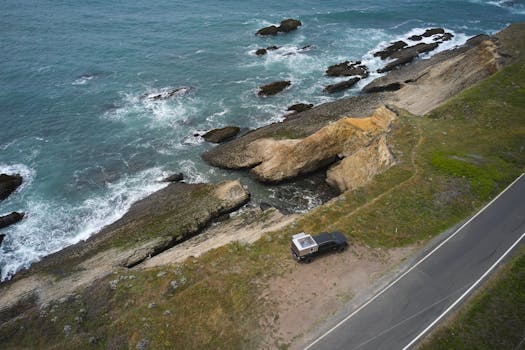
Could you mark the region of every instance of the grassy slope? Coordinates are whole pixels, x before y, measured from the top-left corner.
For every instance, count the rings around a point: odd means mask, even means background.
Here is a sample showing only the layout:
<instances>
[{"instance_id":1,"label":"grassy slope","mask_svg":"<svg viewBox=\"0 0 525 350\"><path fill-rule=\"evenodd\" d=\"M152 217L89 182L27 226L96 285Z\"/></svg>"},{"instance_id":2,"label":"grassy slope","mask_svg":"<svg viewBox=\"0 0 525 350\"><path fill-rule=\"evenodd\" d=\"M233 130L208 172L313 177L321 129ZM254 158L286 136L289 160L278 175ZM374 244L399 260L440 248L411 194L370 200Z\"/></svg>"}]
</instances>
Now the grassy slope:
<instances>
[{"instance_id":1,"label":"grassy slope","mask_svg":"<svg viewBox=\"0 0 525 350\"><path fill-rule=\"evenodd\" d=\"M290 272L297 268L289 253L289 237L298 231L343 230L351 240L373 246L399 246L426 240L469 216L525 169L525 65L517 63L455 98L425 118L414 117L402 112L399 124L393 130L390 141L399 161L397 165L375 179L369 186L346 194L306 215L291 227L271 235L250 246L235 243L212 251L197 259L191 259L183 264L147 271L124 270L99 282L77 295L42 310L34 310L0 328L0 342L4 349L36 348L125 349L148 343L148 349L173 348L252 348L263 345L263 333L269 333L276 324L271 305L261 296L269 277ZM286 346L275 339L275 343L265 344L271 347ZM170 289L170 281L176 281L179 286L176 290ZM111 280L119 280L115 290L110 288ZM64 326L71 326L71 331L64 332Z\"/></svg>"}]
</instances>

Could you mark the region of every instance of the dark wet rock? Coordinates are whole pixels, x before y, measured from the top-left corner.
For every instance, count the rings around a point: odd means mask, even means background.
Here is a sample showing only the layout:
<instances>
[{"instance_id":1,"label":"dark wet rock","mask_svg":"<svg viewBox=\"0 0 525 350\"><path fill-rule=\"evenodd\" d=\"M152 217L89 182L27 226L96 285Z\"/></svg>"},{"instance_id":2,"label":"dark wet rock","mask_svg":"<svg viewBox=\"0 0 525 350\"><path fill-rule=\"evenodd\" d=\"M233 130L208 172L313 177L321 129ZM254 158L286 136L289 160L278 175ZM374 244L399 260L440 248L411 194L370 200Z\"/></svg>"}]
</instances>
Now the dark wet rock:
<instances>
[{"instance_id":1,"label":"dark wet rock","mask_svg":"<svg viewBox=\"0 0 525 350\"><path fill-rule=\"evenodd\" d=\"M282 21L278 27L274 25L266 27L261 29L256 33L257 35L266 36L274 36L278 34L279 32L286 33L290 32L294 30L295 30L303 24L298 20L294 19L286 19Z\"/></svg>"},{"instance_id":2,"label":"dark wet rock","mask_svg":"<svg viewBox=\"0 0 525 350\"><path fill-rule=\"evenodd\" d=\"M22 184L23 180L23 179L19 174L11 175L4 174L0 174L0 200L4 200L5 199L12 193Z\"/></svg>"},{"instance_id":3,"label":"dark wet rock","mask_svg":"<svg viewBox=\"0 0 525 350\"><path fill-rule=\"evenodd\" d=\"M377 70L378 73L383 73L388 72L400 66L404 65L413 61L418 55L417 53L410 55L406 55L405 57L397 59L394 61L388 64L384 67L380 69Z\"/></svg>"},{"instance_id":4,"label":"dark wet rock","mask_svg":"<svg viewBox=\"0 0 525 350\"><path fill-rule=\"evenodd\" d=\"M257 50L256 51L255 53L257 56L266 55L268 51L276 50L280 48L277 46L270 46L266 48L261 48Z\"/></svg>"},{"instance_id":5,"label":"dark wet rock","mask_svg":"<svg viewBox=\"0 0 525 350\"><path fill-rule=\"evenodd\" d=\"M442 35L438 36L433 40L436 41L442 41L442 42L451 40L454 36L452 33L448 33L448 32Z\"/></svg>"},{"instance_id":6,"label":"dark wet rock","mask_svg":"<svg viewBox=\"0 0 525 350\"><path fill-rule=\"evenodd\" d=\"M152 101L165 100L175 97L183 96L187 93L193 89L190 87L179 87L181 88L170 89L163 91L159 93L153 93L144 95L143 98L145 98Z\"/></svg>"},{"instance_id":7,"label":"dark wet rock","mask_svg":"<svg viewBox=\"0 0 525 350\"><path fill-rule=\"evenodd\" d=\"M184 179L184 175L181 173L176 173L174 174L169 176L163 180L161 181L164 182L179 182L183 180Z\"/></svg>"},{"instance_id":8,"label":"dark wet rock","mask_svg":"<svg viewBox=\"0 0 525 350\"><path fill-rule=\"evenodd\" d=\"M239 133L240 129L239 127L233 126L225 126L227 127L212 130L206 133L202 136L206 141L214 143L220 143L225 141L234 137Z\"/></svg>"},{"instance_id":9,"label":"dark wet rock","mask_svg":"<svg viewBox=\"0 0 525 350\"><path fill-rule=\"evenodd\" d=\"M3 228L14 224L22 220L23 219L25 214L23 213L15 212L11 212L13 213L4 216L0 216L0 228Z\"/></svg>"},{"instance_id":10,"label":"dark wet rock","mask_svg":"<svg viewBox=\"0 0 525 350\"><path fill-rule=\"evenodd\" d=\"M299 50L304 51L308 51L314 48L314 46L312 45L306 45L304 46Z\"/></svg>"},{"instance_id":11,"label":"dark wet rock","mask_svg":"<svg viewBox=\"0 0 525 350\"><path fill-rule=\"evenodd\" d=\"M442 28L430 28L432 29L428 29L421 35L424 37L429 37L433 35L440 34L444 34L445 32L446 31Z\"/></svg>"},{"instance_id":12,"label":"dark wet rock","mask_svg":"<svg viewBox=\"0 0 525 350\"><path fill-rule=\"evenodd\" d=\"M365 87L362 91L366 93L370 93L385 92L395 91L400 90L403 85L400 83L397 82L393 83L381 86L373 86L369 85Z\"/></svg>"},{"instance_id":13,"label":"dark wet rock","mask_svg":"<svg viewBox=\"0 0 525 350\"><path fill-rule=\"evenodd\" d=\"M333 93L345 90L350 88L354 86L360 79L359 77L355 77L348 80L338 83L326 86L324 90L325 92L329 93Z\"/></svg>"},{"instance_id":14,"label":"dark wet rock","mask_svg":"<svg viewBox=\"0 0 525 350\"><path fill-rule=\"evenodd\" d=\"M274 82L260 87L260 89L258 93L259 96L269 96L274 95L282 91L291 85L291 81L277 81L279 82Z\"/></svg>"},{"instance_id":15,"label":"dark wet rock","mask_svg":"<svg viewBox=\"0 0 525 350\"><path fill-rule=\"evenodd\" d=\"M0 234L0 247L6 235L4 234Z\"/></svg>"},{"instance_id":16,"label":"dark wet rock","mask_svg":"<svg viewBox=\"0 0 525 350\"><path fill-rule=\"evenodd\" d=\"M298 27L302 26L302 24L299 20L293 19L289 18L291 19L286 19L282 21L281 22L279 28L278 26L278 31L286 33L297 29Z\"/></svg>"},{"instance_id":17,"label":"dark wet rock","mask_svg":"<svg viewBox=\"0 0 525 350\"><path fill-rule=\"evenodd\" d=\"M420 43L413 46L407 47L392 54L391 57L397 59L402 58L406 58L412 56L416 56L423 53L429 52L435 49L439 46L439 43L433 42L435 43Z\"/></svg>"},{"instance_id":18,"label":"dark wet rock","mask_svg":"<svg viewBox=\"0 0 525 350\"><path fill-rule=\"evenodd\" d=\"M341 63L330 66L325 72L327 76L337 77L346 76L360 76L363 78L368 76L368 68L364 65L361 64L361 61L351 62L353 61L346 61Z\"/></svg>"},{"instance_id":19,"label":"dark wet rock","mask_svg":"<svg viewBox=\"0 0 525 350\"><path fill-rule=\"evenodd\" d=\"M273 25L271 26L265 27L257 31L256 35L267 36L274 36L278 34L279 30L275 25Z\"/></svg>"},{"instance_id":20,"label":"dark wet rock","mask_svg":"<svg viewBox=\"0 0 525 350\"><path fill-rule=\"evenodd\" d=\"M396 41L389 46L382 50L375 53L374 52L374 57L380 57L381 59L385 59L389 57L394 53L402 49L407 46L409 45L403 41Z\"/></svg>"},{"instance_id":21,"label":"dark wet rock","mask_svg":"<svg viewBox=\"0 0 525 350\"><path fill-rule=\"evenodd\" d=\"M288 111L301 112L310 109L315 105L312 104L299 103L292 105L287 108Z\"/></svg>"},{"instance_id":22,"label":"dark wet rock","mask_svg":"<svg viewBox=\"0 0 525 350\"><path fill-rule=\"evenodd\" d=\"M423 35L413 35L409 37L408 36L408 40L415 41L421 41L423 37L421 36Z\"/></svg>"}]
</instances>

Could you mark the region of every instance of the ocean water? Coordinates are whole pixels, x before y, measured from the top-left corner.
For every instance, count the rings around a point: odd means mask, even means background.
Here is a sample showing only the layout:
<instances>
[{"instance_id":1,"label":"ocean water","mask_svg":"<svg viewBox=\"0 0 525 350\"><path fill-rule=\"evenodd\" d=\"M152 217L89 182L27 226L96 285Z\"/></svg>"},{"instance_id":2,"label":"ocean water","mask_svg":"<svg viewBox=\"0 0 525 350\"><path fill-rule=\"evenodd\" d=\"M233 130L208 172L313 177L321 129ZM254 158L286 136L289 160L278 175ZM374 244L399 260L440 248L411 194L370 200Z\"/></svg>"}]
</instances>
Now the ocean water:
<instances>
[{"instance_id":1,"label":"ocean water","mask_svg":"<svg viewBox=\"0 0 525 350\"><path fill-rule=\"evenodd\" d=\"M0 248L0 280L8 279L17 271L53 252L86 238L123 215L132 203L165 186L159 180L174 172L182 171L190 183L241 177L243 182L255 189L256 198L276 203L289 201L296 211L303 211L319 204L321 200L312 189L287 186L265 188L255 186L244 173L229 172L209 167L200 158L201 153L212 146L193 134L232 124L245 128L256 128L282 119L287 106L297 102L320 103L355 94L367 82L378 76L376 72L352 90L329 96L321 92L324 86L338 80L323 76L327 66L349 59L363 61L374 71L383 64L370 54L396 39L419 33L432 26L444 27L455 34L454 39L441 46L441 50L460 44L476 33L495 33L511 23L525 20L525 1L412 1L402 0L392 3L371 0L285 1L259 1L203 0L198 2L161 0L153 2L141 0L112 2L93 0L77 2L58 0L3 0L0 7L0 173L20 173L25 179L23 186L7 200L0 203L0 216L15 210L28 213L21 223L2 230L7 236ZM253 35L258 29L290 17L301 19L303 25L298 31L264 39ZM260 98L255 94L260 85L282 79L292 80L292 88L274 97ZM162 101L152 101L145 96L185 87L178 96ZM254 56L256 48L279 45L280 49L261 57Z\"/></svg>"}]
</instances>

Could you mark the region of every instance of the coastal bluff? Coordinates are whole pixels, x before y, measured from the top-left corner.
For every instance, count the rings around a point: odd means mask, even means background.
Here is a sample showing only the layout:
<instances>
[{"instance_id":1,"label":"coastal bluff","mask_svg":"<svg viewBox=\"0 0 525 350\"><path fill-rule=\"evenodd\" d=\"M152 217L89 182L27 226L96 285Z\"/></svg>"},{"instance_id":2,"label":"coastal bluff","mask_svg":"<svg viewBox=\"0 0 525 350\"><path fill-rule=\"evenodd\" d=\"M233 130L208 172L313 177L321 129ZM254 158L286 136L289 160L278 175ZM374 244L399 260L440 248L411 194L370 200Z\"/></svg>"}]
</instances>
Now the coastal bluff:
<instances>
[{"instance_id":1,"label":"coastal bluff","mask_svg":"<svg viewBox=\"0 0 525 350\"><path fill-rule=\"evenodd\" d=\"M335 164L327 173L327 182L341 191L355 188L365 183L363 176L370 178L388 168L395 161L388 153L387 138L381 139L381 135L372 133L369 138L369 130L363 129L360 133L353 129L349 133L347 117L368 119L375 113L385 114L385 106L391 106L395 109L403 109L415 115L424 115L461 91L492 75L513 61L512 38L523 32L523 24L515 24L494 35L478 35L468 40L464 45L441 52L427 59L419 59L395 69L367 84L359 95L330 102L289 116L284 121L259 128L231 141L222 144L203 153L202 158L211 165L226 169L249 169L254 178L262 182L278 182L292 179ZM353 152L349 152L347 144L354 144Z\"/></svg>"}]
</instances>

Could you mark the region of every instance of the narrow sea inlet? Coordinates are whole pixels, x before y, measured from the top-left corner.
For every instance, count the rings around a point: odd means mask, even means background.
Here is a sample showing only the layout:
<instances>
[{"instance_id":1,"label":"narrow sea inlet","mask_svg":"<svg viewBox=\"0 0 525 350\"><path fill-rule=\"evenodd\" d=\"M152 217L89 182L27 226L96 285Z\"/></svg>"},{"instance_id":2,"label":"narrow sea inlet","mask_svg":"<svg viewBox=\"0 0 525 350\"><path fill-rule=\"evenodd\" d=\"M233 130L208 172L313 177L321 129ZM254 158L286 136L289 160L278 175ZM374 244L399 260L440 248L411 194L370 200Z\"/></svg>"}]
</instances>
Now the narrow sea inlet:
<instances>
[{"instance_id":1,"label":"narrow sea inlet","mask_svg":"<svg viewBox=\"0 0 525 350\"><path fill-rule=\"evenodd\" d=\"M14 273L47 255L86 238L122 216L134 202L166 186L160 180L174 172L182 172L187 182L195 183L237 178L250 187L255 202L265 202L299 213L316 206L324 199L313 186L292 184L270 187L258 186L242 172L233 172L211 167L201 160L200 154L214 146L198 136L211 129L235 124L245 131L282 120L288 106L298 103L318 104L357 94L363 86L378 76L383 62L372 53L399 39L422 33L428 28L441 27L454 34L453 38L425 57L463 43L471 36L481 33L494 33L510 23L525 20L525 5L517 1L400 1L388 6L383 1L210 1L191 2L171 1L110 3L101 1L63 2L5 0L0 7L0 84L0 173L19 174L25 179L22 186L5 201L0 202L0 216L15 211L26 212L25 218L17 224L1 230L7 236L0 247L1 280L9 279ZM360 60L370 68L370 75L352 88L335 94L323 93L324 87L342 80L325 76L326 67L347 60ZM270 37L255 36L257 30L290 17L297 18L304 24L297 31ZM260 86L279 80L291 81L290 87L275 96L261 97L256 93ZM279 47L259 56L256 50L272 46Z\"/></svg>"}]
</instances>

